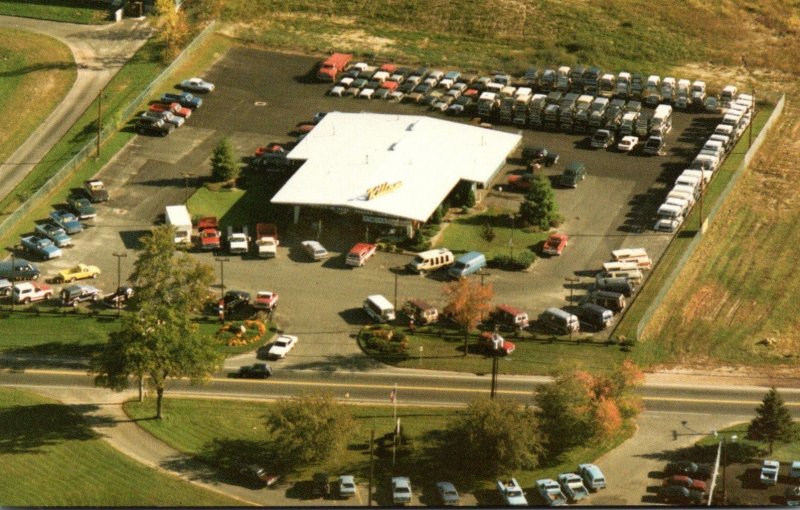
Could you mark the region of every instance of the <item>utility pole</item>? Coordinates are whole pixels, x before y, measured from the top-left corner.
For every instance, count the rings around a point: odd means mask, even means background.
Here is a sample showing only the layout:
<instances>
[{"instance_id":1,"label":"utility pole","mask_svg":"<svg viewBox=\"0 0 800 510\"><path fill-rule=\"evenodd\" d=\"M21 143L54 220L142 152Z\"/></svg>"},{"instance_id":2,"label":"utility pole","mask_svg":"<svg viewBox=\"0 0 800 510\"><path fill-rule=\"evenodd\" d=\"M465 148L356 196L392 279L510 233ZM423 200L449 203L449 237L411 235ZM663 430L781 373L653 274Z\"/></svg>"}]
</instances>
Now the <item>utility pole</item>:
<instances>
[{"instance_id":1,"label":"utility pole","mask_svg":"<svg viewBox=\"0 0 800 510\"><path fill-rule=\"evenodd\" d=\"M117 273L118 279L117 294L120 290L121 286L121 259L127 257L127 252L113 252L112 255L118 259L117 268ZM119 318L121 314L121 306L122 304L121 300L121 296L118 293L116 303L117 313L117 318Z\"/></svg>"},{"instance_id":2,"label":"utility pole","mask_svg":"<svg viewBox=\"0 0 800 510\"><path fill-rule=\"evenodd\" d=\"M370 507L372 506L372 491L374 471L374 447L373 449L375 429L374 431L374 427L371 431L369 447L370 453L370 465L369 476L367 502L367 506Z\"/></svg>"},{"instance_id":3,"label":"utility pole","mask_svg":"<svg viewBox=\"0 0 800 510\"><path fill-rule=\"evenodd\" d=\"M749 126L748 133L748 150L752 145L752 139L753 125L755 120L756 112L756 95L755 97L756 92L755 88L752 88L752 98L753 104L752 102L751 120Z\"/></svg>"},{"instance_id":4,"label":"utility pole","mask_svg":"<svg viewBox=\"0 0 800 510\"><path fill-rule=\"evenodd\" d=\"M189 188L189 179L195 177L195 173L186 172L182 172L181 175L184 178L185 182L185 189L186 197L185 202L186 200L187 202L190 197Z\"/></svg>"},{"instance_id":5,"label":"utility pole","mask_svg":"<svg viewBox=\"0 0 800 510\"><path fill-rule=\"evenodd\" d=\"M12 284L11 301L11 308L10 313L13 314L14 312L14 302L13 287L15 280L15 247L12 247L11 252L11 264L10 279Z\"/></svg>"},{"instance_id":6,"label":"utility pole","mask_svg":"<svg viewBox=\"0 0 800 510\"><path fill-rule=\"evenodd\" d=\"M224 278L224 263L229 261L230 259L223 257L215 257L215 261L219 262L220 266L221 282L221 299L224 298L225 291Z\"/></svg>"},{"instance_id":7,"label":"utility pole","mask_svg":"<svg viewBox=\"0 0 800 510\"><path fill-rule=\"evenodd\" d=\"M493 401L496 395L498 373L499 369L498 364L498 358L496 350L493 350L492 357L492 364L491 387L490 397Z\"/></svg>"},{"instance_id":8,"label":"utility pole","mask_svg":"<svg viewBox=\"0 0 800 510\"><path fill-rule=\"evenodd\" d=\"M569 286L570 292L569 303L572 304L573 300L574 286L575 284L580 282L580 277L574 276L570 277L566 277L565 280L566 281L573 284Z\"/></svg>"},{"instance_id":9,"label":"utility pole","mask_svg":"<svg viewBox=\"0 0 800 510\"><path fill-rule=\"evenodd\" d=\"M516 214L511 214L510 216L511 222L511 230L509 243L510 251L510 256L513 263L514 254L513 256L514 245L514 241L515 219Z\"/></svg>"},{"instance_id":10,"label":"utility pole","mask_svg":"<svg viewBox=\"0 0 800 510\"><path fill-rule=\"evenodd\" d=\"M391 270L394 274L394 303L395 313L397 313L397 308L398 286L398 274L400 269L396 267Z\"/></svg>"},{"instance_id":11,"label":"utility pole","mask_svg":"<svg viewBox=\"0 0 800 510\"><path fill-rule=\"evenodd\" d=\"M699 231L703 234L703 196L705 191L704 187L705 179L704 175L705 171L701 169L700 186L699 209Z\"/></svg>"},{"instance_id":12,"label":"utility pole","mask_svg":"<svg viewBox=\"0 0 800 510\"><path fill-rule=\"evenodd\" d=\"M100 147L101 143L101 138L102 124L101 120L102 116L102 97L104 93L105 87L103 87L98 94L97 98L98 102L97 125L97 137L96 158L100 159L101 151Z\"/></svg>"}]
</instances>

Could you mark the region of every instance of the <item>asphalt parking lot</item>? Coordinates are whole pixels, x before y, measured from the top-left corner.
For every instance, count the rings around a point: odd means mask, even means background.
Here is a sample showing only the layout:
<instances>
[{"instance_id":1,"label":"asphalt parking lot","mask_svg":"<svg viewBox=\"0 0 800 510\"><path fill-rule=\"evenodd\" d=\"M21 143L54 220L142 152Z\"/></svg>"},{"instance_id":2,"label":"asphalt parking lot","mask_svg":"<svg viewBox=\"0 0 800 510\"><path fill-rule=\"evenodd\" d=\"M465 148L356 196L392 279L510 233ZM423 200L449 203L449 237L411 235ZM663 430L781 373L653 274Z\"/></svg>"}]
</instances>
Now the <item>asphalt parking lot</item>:
<instances>
[{"instance_id":1,"label":"asphalt parking lot","mask_svg":"<svg viewBox=\"0 0 800 510\"><path fill-rule=\"evenodd\" d=\"M79 262L99 265L104 272L96 283L108 293L116 287L117 261L112 253L127 250L129 256L121 260L123 281L132 268L137 240L151 228L168 205L183 203L203 176L210 175L210 153L223 136L230 137L239 155L249 157L260 144L289 141L295 126L319 111L365 111L445 117L420 106L325 96L330 85L315 82L312 73L318 59L235 47L203 75L216 84L216 91L204 97L204 103L181 128L165 138L137 136L99 174L109 188L111 200L98 206L98 216L61 259L41 264L46 274ZM565 223L558 229L570 234L570 244L562 257L538 260L527 274L493 270L487 280L493 282L497 300L522 307L533 318L546 307L566 305L571 292L565 277L579 276L575 294L577 300L612 250L621 247L645 247L653 259L660 255L671 237L651 231L655 212L672 181L689 163L719 118L712 115L675 113L673 131L667 136L668 154L656 157L587 149L586 136L523 130L524 144L543 145L561 154L559 164L544 173L558 175L569 161L580 160L587 164L588 176L575 190L556 189L556 197ZM224 267L226 289L273 290L281 294L277 317L284 330L301 337L297 349L280 364L304 368L332 369L377 366L363 357L351 336L366 319L359 306L367 294L382 293L393 301L396 281L398 304L411 297L441 302L441 279L435 275L424 277L393 273L390 269L408 262L409 255L381 252L363 268L345 269L342 254L361 233L361 227L344 221L327 221L320 241L336 256L322 264L306 262L297 252L299 241L313 232L302 213L300 225L282 229L278 258L274 260L242 260L231 255ZM523 196L498 189L519 165L509 164L497 177L490 190L483 191L487 203L513 204ZM264 211L252 211L253 222L269 220ZM211 253L197 255L220 271ZM231 367L249 360L230 360Z\"/></svg>"}]
</instances>

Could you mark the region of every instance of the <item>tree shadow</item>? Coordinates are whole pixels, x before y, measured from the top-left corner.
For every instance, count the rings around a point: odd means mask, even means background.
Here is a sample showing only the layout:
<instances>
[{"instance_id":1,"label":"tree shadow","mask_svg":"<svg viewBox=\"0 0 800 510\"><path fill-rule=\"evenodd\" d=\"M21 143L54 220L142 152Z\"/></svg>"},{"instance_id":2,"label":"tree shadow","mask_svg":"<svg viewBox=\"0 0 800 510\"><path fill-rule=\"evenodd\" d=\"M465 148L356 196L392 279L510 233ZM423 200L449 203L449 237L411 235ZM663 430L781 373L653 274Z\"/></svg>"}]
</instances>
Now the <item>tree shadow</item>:
<instances>
[{"instance_id":1,"label":"tree shadow","mask_svg":"<svg viewBox=\"0 0 800 510\"><path fill-rule=\"evenodd\" d=\"M639 455L640 457L671 462L686 460L698 463L714 464L716 458L718 446L717 444L705 445L696 444L688 447L671 450L667 450ZM759 447L751 444L736 442L738 443L727 443L726 446L727 465L746 463L755 461L765 455L766 451Z\"/></svg>"},{"instance_id":2,"label":"tree shadow","mask_svg":"<svg viewBox=\"0 0 800 510\"><path fill-rule=\"evenodd\" d=\"M0 454L45 453L40 450L47 446L54 445L67 441L85 441L100 438L99 434L93 431L88 422L78 413L97 409L97 406L82 406L76 409L59 404L36 404L15 406L0 410Z\"/></svg>"},{"instance_id":3,"label":"tree shadow","mask_svg":"<svg viewBox=\"0 0 800 510\"><path fill-rule=\"evenodd\" d=\"M49 342L42 344L6 349L0 355L0 367L14 369L61 367L85 369L88 365L89 358L101 349L102 344L80 344L56 342Z\"/></svg>"},{"instance_id":4,"label":"tree shadow","mask_svg":"<svg viewBox=\"0 0 800 510\"><path fill-rule=\"evenodd\" d=\"M327 356L325 360L312 361L293 365L291 369L300 370L313 370L331 373L338 371L369 371L384 367L384 363L362 354L355 355L337 355Z\"/></svg>"}]
</instances>

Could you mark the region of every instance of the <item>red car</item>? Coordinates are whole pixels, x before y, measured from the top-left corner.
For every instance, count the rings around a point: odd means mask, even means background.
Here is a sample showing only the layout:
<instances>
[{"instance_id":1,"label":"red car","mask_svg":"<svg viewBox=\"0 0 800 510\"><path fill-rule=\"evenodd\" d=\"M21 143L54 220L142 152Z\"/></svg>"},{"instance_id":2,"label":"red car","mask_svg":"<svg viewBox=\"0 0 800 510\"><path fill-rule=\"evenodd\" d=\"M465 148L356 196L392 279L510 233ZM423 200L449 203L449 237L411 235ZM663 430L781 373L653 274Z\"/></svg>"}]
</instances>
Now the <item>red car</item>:
<instances>
[{"instance_id":1,"label":"red car","mask_svg":"<svg viewBox=\"0 0 800 510\"><path fill-rule=\"evenodd\" d=\"M509 355L515 351L515 345L514 343L504 339L501 336L489 331L482 333L479 338L479 346L489 353L493 353L497 349L497 353L503 355Z\"/></svg>"},{"instance_id":2,"label":"red car","mask_svg":"<svg viewBox=\"0 0 800 510\"><path fill-rule=\"evenodd\" d=\"M508 185L516 189L521 190L527 190L530 188L530 184L533 179L533 174L510 174L507 179Z\"/></svg>"},{"instance_id":3,"label":"red car","mask_svg":"<svg viewBox=\"0 0 800 510\"><path fill-rule=\"evenodd\" d=\"M395 90L399 87L399 83L392 81L387 80L382 84L381 84L380 88L387 89L390 91L394 91Z\"/></svg>"},{"instance_id":4,"label":"red car","mask_svg":"<svg viewBox=\"0 0 800 510\"><path fill-rule=\"evenodd\" d=\"M297 125L296 130L297 134L307 134L311 132L314 128L316 124L310 123L302 123Z\"/></svg>"},{"instance_id":5,"label":"red car","mask_svg":"<svg viewBox=\"0 0 800 510\"><path fill-rule=\"evenodd\" d=\"M279 144L272 144L265 146L261 146L256 149L255 156L258 157L264 154L269 153L282 153L286 152L283 146Z\"/></svg>"},{"instance_id":6,"label":"red car","mask_svg":"<svg viewBox=\"0 0 800 510\"><path fill-rule=\"evenodd\" d=\"M561 255L563 250L568 244L568 235L561 233L554 233L548 237L543 247L543 253L550 255Z\"/></svg>"},{"instance_id":7,"label":"red car","mask_svg":"<svg viewBox=\"0 0 800 510\"><path fill-rule=\"evenodd\" d=\"M384 71L390 73L394 73L397 69L397 65L391 63L387 63L380 66L379 71Z\"/></svg>"},{"instance_id":8,"label":"red car","mask_svg":"<svg viewBox=\"0 0 800 510\"><path fill-rule=\"evenodd\" d=\"M255 309L268 310L272 310L276 307L279 297L277 293L269 291L258 291L255 297L255 301L253 302L253 306Z\"/></svg>"},{"instance_id":9,"label":"red car","mask_svg":"<svg viewBox=\"0 0 800 510\"><path fill-rule=\"evenodd\" d=\"M150 105L149 110L158 113L168 111L172 113L177 116L185 118L189 118L191 116L192 110L189 108L182 107L179 103L175 102L169 104L163 103L154 103Z\"/></svg>"},{"instance_id":10,"label":"red car","mask_svg":"<svg viewBox=\"0 0 800 510\"><path fill-rule=\"evenodd\" d=\"M691 490L695 490L705 494L707 487L706 482L699 480L694 480L687 476L683 475L673 475L663 481L663 487L676 486L684 487Z\"/></svg>"},{"instance_id":11,"label":"red car","mask_svg":"<svg viewBox=\"0 0 800 510\"><path fill-rule=\"evenodd\" d=\"M206 250L215 250L220 248L221 244L221 234L218 228L218 221L216 217L202 217L198 222L198 226L200 245L201 249Z\"/></svg>"}]
</instances>

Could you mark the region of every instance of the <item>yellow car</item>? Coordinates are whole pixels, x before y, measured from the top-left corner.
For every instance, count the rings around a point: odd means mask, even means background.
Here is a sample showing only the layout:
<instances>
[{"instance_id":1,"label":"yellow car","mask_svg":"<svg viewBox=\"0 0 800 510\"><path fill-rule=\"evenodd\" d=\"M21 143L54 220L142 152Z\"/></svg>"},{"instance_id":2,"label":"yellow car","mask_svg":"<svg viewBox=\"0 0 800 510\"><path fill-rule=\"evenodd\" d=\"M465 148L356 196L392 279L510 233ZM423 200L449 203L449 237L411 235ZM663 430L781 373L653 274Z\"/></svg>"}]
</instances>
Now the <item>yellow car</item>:
<instances>
[{"instance_id":1,"label":"yellow car","mask_svg":"<svg viewBox=\"0 0 800 510\"><path fill-rule=\"evenodd\" d=\"M57 280L64 282L74 282L80 279L97 278L101 272L97 266L81 264L79 264L71 268L62 270L58 272Z\"/></svg>"}]
</instances>

